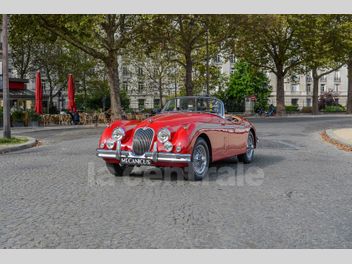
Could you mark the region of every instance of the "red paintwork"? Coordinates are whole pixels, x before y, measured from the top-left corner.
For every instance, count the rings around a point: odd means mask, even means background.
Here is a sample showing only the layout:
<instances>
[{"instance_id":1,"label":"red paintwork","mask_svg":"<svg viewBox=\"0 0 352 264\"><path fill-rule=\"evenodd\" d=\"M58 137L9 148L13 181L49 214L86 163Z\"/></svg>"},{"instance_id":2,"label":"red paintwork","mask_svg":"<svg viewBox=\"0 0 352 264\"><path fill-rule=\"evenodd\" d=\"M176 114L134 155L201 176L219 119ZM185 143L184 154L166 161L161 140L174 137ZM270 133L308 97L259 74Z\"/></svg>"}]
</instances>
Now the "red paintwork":
<instances>
[{"instance_id":1,"label":"red paintwork","mask_svg":"<svg viewBox=\"0 0 352 264\"><path fill-rule=\"evenodd\" d=\"M122 150L127 150L132 151L131 147L132 145L134 131L138 128L143 127L151 127L155 132L153 142L157 140L157 134L160 129L165 127L169 129L171 133L171 143L175 146L172 152L176 153L176 146L181 145L183 149L178 153L188 154L192 154L193 147L196 141L199 136L205 136L209 139L211 147L210 149L212 158L211 162L235 156L246 152L246 143L249 130L252 129L255 135L255 129L251 122L243 118L235 116L232 121L213 114L205 113L170 112L160 114L146 119L142 121L132 120L119 120L114 122L108 127L104 131L99 141L99 146L101 142L110 138L114 129L118 127L124 127L126 134L121 143ZM187 164L164 163L158 162L155 166L186 166ZM163 145L158 142L158 152L165 152ZM106 159L107 162L116 163L119 161L112 159Z\"/></svg>"}]
</instances>

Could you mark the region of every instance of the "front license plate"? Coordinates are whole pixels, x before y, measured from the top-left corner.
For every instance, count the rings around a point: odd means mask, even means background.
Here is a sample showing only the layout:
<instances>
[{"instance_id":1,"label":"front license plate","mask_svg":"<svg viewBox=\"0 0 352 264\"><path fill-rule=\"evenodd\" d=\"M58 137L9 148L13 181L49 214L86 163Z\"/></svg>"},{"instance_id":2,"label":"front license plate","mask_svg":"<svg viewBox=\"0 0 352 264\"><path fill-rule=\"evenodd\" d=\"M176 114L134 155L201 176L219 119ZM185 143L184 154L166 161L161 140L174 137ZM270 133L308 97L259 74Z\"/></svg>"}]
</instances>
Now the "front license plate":
<instances>
[{"instance_id":1,"label":"front license plate","mask_svg":"<svg viewBox=\"0 0 352 264\"><path fill-rule=\"evenodd\" d=\"M152 164L151 160L149 160L138 158L121 158L120 162L122 163L120 164L137 165L148 166L152 165Z\"/></svg>"}]
</instances>

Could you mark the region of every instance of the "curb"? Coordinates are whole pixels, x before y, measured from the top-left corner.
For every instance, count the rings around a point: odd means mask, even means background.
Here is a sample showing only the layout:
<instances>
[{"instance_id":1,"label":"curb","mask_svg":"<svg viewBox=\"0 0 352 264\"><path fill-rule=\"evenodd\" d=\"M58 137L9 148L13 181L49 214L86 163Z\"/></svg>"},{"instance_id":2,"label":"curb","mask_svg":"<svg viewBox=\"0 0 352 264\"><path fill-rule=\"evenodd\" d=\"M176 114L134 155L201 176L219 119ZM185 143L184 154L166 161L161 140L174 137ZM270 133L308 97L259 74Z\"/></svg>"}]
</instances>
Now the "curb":
<instances>
[{"instance_id":1,"label":"curb","mask_svg":"<svg viewBox=\"0 0 352 264\"><path fill-rule=\"evenodd\" d=\"M32 133L46 131L65 130L84 129L100 128L104 128L107 126L100 126L96 127L94 126L89 125L85 126L56 126L38 127L33 128L29 127L22 127L17 129L13 129L12 132L12 134L16 135L24 133ZM4 131L0 129L0 133L2 131Z\"/></svg>"},{"instance_id":2,"label":"curb","mask_svg":"<svg viewBox=\"0 0 352 264\"><path fill-rule=\"evenodd\" d=\"M339 149L350 152L352 152L352 144L348 143L343 139L339 137L334 134L333 129L328 129L322 132L321 131L321 136L325 141L334 145Z\"/></svg>"},{"instance_id":3,"label":"curb","mask_svg":"<svg viewBox=\"0 0 352 264\"><path fill-rule=\"evenodd\" d=\"M0 154L16 151L25 149L33 147L37 144L37 140L35 138L24 136L20 136L28 139L28 141L22 144L17 144L12 146L6 147L0 147Z\"/></svg>"}]
</instances>

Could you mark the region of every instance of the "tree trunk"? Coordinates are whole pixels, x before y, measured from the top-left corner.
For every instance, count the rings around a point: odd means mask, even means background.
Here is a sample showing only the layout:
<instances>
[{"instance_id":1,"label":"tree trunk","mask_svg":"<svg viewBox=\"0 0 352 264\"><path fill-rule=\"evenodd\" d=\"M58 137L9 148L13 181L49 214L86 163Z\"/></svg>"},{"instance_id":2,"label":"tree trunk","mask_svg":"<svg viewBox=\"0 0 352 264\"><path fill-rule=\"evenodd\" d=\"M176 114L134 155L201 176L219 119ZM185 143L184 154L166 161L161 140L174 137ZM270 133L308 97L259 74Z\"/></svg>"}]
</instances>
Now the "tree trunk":
<instances>
[{"instance_id":1,"label":"tree trunk","mask_svg":"<svg viewBox=\"0 0 352 264\"><path fill-rule=\"evenodd\" d=\"M284 74L283 72L279 70L276 74L277 80L277 94L276 98L277 102L276 101L277 106L276 107L276 111L278 116L281 116L285 114L285 100L284 81Z\"/></svg>"},{"instance_id":2,"label":"tree trunk","mask_svg":"<svg viewBox=\"0 0 352 264\"><path fill-rule=\"evenodd\" d=\"M109 57L105 62L108 73L108 78L110 91L111 111L111 120L121 119L121 111L120 92L119 81L118 70L118 66L117 57L116 53L111 53Z\"/></svg>"},{"instance_id":3,"label":"tree trunk","mask_svg":"<svg viewBox=\"0 0 352 264\"><path fill-rule=\"evenodd\" d=\"M314 115L318 115L319 113L318 95L319 91L319 77L317 71L317 69L313 69L312 71L313 85L313 93L312 102L312 114Z\"/></svg>"},{"instance_id":4,"label":"tree trunk","mask_svg":"<svg viewBox=\"0 0 352 264\"><path fill-rule=\"evenodd\" d=\"M347 114L352 114L352 58L351 61L350 59L347 65L348 67L348 88L347 105Z\"/></svg>"},{"instance_id":5,"label":"tree trunk","mask_svg":"<svg viewBox=\"0 0 352 264\"><path fill-rule=\"evenodd\" d=\"M185 57L186 61L186 71L185 82L186 94L187 96L191 96L193 95L193 91L192 74L193 64L191 55L191 51L188 51Z\"/></svg>"},{"instance_id":6,"label":"tree trunk","mask_svg":"<svg viewBox=\"0 0 352 264\"><path fill-rule=\"evenodd\" d=\"M3 129L4 127L3 136L5 138L11 138L10 111L10 106L9 87L9 83L8 62L8 16L4 14L3 16L2 14L2 31L3 35L2 44L2 50L3 56L2 54L3 68Z\"/></svg>"},{"instance_id":7,"label":"tree trunk","mask_svg":"<svg viewBox=\"0 0 352 264\"><path fill-rule=\"evenodd\" d=\"M159 78L159 91L160 105L161 110L163 107L163 100L162 102L163 96L162 84L162 80L163 79Z\"/></svg>"}]
</instances>

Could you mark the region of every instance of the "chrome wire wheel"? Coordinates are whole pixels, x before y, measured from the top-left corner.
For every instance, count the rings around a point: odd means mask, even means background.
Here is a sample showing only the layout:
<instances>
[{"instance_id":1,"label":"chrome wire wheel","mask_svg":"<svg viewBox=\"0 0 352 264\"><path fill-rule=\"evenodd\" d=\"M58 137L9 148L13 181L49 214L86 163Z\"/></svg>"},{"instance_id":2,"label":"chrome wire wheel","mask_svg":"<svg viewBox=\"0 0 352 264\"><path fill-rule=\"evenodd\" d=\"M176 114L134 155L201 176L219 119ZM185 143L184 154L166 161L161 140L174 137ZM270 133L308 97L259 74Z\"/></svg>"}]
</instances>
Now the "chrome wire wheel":
<instances>
[{"instance_id":1,"label":"chrome wire wheel","mask_svg":"<svg viewBox=\"0 0 352 264\"><path fill-rule=\"evenodd\" d=\"M197 145L193 152L192 162L193 166L193 169L196 174L201 175L203 174L207 167L207 162L208 164L207 157L207 152L204 146L205 145L200 144L198 145Z\"/></svg>"},{"instance_id":2,"label":"chrome wire wheel","mask_svg":"<svg viewBox=\"0 0 352 264\"><path fill-rule=\"evenodd\" d=\"M247 141L247 155L248 159L252 159L252 158L254 151L254 137L252 133L249 133Z\"/></svg>"}]
</instances>

